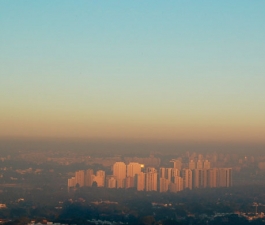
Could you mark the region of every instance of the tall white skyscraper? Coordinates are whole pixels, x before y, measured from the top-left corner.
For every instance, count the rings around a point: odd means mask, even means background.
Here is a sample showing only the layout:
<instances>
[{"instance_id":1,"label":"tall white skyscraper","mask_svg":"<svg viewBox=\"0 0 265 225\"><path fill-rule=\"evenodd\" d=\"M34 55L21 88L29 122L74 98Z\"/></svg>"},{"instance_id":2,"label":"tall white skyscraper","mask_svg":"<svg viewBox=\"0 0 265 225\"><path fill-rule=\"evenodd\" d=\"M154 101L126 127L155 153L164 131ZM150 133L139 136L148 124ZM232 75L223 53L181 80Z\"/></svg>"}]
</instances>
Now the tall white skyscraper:
<instances>
[{"instance_id":1,"label":"tall white skyscraper","mask_svg":"<svg viewBox=\"0 0 265 225\"><path fill-rule=\"evenodd\" d=\"M136 162L130 162L127 166L127 177L135 177L135 175L140 173L141 171L141 164L140 164Z\"/></svg>"},{"instance_id":2,"label":"tall white skyscraper","mask_svg":"<svg viewBox=\"0 0 265 225\"><path fill-rule=\"evenodd\" d=\"M125 179L126 175L126 166L124 162L115 162L113 166L113 176L117 177L115 178L118 179Z\"/></svg>"},{"instance_id":3,"label":"tall white skyscraper","mask_svg":"<svg viewBox=\"0 0 265 225\"><path fill-rule=\"evenodd\" d=\"M125 186L126 188L135 187L136 183L135 178L136 180L136 175L140 173L141 171L141 164L140 164L136 162L130 162L127 166L127 175L125 183Z\"/></svg>"},{"instance_id":4,"label":"tall white skyscraper","mask_svg":"<svg viewBox=\"0 0 265 225\"><path fill-rule=\"evenodd\" d=\"M157 181L158 177L158 174L155 168L147 168L146 177L146 186L145 190L148 191L157 191L157 187L158 185Z\"/></svg>"},{"instance_id":5,"label":"tall white skyscraper","mask_svg":"<svg viewBox=\"0 0 265 225\"><path fill-rule=\"evenodd\" d=\"M117 188L124 188L125 186L126 170L126 164L123 162L116 162L115 164L114 162L113 169L113 177L114 175L117 181Z\"/></svg>"},{"instance_id":6,"label":"tall white skyscraper","mask_svg":"<svg viewBox=\"0 0 265 225\"><path fill-rule=\"evenodd\" d=\"M115 178L118 179L125 179L126 177L126 164L123 162L115 162L113 166L113 176L117 177Z\"/></svg>"}]
</instances>

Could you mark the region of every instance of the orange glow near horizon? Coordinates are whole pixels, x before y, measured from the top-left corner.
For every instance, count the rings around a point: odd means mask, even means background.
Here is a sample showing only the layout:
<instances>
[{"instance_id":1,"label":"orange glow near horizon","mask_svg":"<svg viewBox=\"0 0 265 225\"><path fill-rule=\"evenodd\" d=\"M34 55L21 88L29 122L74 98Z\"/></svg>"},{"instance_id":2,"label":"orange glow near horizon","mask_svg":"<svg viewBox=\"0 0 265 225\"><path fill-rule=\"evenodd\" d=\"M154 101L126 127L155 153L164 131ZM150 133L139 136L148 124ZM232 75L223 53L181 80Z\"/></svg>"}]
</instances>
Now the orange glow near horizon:
<instances>
[{"instance_id":1,"label":"orange glow near horizon","mask_svg":"<svg viewBox=\"0 0 265 225\"><path fill-rule=\"evenodd\" d=\"M93 139L116 140L139 140L162 141L201 141L205 142L209 141L232 142L265 142L265 119L262 110L251 111L251 109L236 108L226 106L219 110L214 107L216 105L205 107L189 106L177 107L173 106L166 108L160 108L155 104L133 107L126 105L117 106L119 105L109 105L99 108L91 106L91 110L87 107L81 108L85 103L81 102L75 105L71 104L64 107L53 105L41 105L34 108L33 104L29 107L13 104L14 106L6 105L1 112L0 117L0 137L43 138L70 138Z\"/></svg>"},{"instance_id":2,"label":"orange glow near horizon","mask_svg":"<svg viewBox=\"0 0 265 225\"><path fill-rule=\"evenodd\" d=\"M118 140L142 140L165 141L200 141L205 142L209 141L232 142L264 142L265 132L265 127L254 123L238 123L236 120L232 121L215 122L210 117L206 122L205 118L191 120L173 120L169 121L157 120L149 118L144 121L144 119L134 118L122 120L107 119L95 120L86 120L78 117L74 120L68 117L63 117L54 119L28 117L27 119L18 117L3 121L1 120L0 137L49 138L72 138Z\"/></svg>"}]
</instances>

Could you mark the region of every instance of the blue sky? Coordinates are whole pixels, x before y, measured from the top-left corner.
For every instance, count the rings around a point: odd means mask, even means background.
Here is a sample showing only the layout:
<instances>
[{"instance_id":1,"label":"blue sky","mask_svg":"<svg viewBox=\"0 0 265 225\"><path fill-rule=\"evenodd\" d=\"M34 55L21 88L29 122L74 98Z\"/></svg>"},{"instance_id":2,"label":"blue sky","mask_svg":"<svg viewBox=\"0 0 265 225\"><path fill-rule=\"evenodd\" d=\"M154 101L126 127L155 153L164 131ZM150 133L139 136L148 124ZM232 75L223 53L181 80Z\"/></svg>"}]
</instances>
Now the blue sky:
<instances>
[{"instance_id":1,"label":"blue sky","mask_svg":"<svg viewBox=\"0 0 265 225\"><path fill-rule=\"evenodd\" d=\"M56 136L98 138L122 138L125 132L127 138L140 137L174 139L185 131L182 138L210 140L223 136L223 140L238 139L238 133L244 133L242 137L260 141L265 133L265 88L265 22L265 1L0 1L0 88L1 102L0 122L4 124L0 130L0 136ZM213 130L217 136L209 138ZM251 136L247 131L251 126ZM232 128L233 132L226 135ZM96 135L93 130L98 130Z\"/></svg>"}]
</instances>

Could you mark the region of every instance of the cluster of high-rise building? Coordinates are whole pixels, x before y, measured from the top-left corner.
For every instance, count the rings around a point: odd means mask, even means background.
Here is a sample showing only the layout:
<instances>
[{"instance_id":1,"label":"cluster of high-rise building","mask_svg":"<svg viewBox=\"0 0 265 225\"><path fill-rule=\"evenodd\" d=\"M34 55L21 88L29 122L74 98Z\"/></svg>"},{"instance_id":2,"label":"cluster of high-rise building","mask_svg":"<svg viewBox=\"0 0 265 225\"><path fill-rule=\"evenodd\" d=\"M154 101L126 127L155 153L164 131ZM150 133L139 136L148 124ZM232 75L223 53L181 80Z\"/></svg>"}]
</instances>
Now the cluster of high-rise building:
<instances>
[{"instance_id":1,"label":"cluster of high-rise building","mask_svg":"<svg viewBox=\"0 0 265 225\"><path fill-rule=\"evenodd\" d=\"M88 187L93 185L94 181L96 183L97 187L104 187L105 185L105 171L101 170L98 170L95 175L93 169L89 169L85 171L84 170L80 170L75 172L75 176L69 179L68 180L68 187L73 187L80 186L78 187L88 186Z\"/></svg>"},{"instance_id":2,"label":"cluster of high-rise building","mask_svg":"<svg viewBox=\"0 0 265 225\"><path fill-rule=\"evenodd\" d=\"M187 167L183 168L181 160L172 160L173 166L169 168L163 167L158 168L150 167L145 168L144 165L137 162L131 162L126 165L124 162L115 162L112 168L112 175L105 175L105 171L101 170L98 171L94 174L93 170L89 169L85 171L81 170L76 172L74 177L68 179L68 187L85 186L92 186L94 183L97 187L118 188L135 188L139 191L144 191L177 192L185 189L202 188L211 187L209 188L220 187L228 187L232 186L232 168L211 168L210 162L207 160L190 160Z\"/></svg>"}]
</instances>

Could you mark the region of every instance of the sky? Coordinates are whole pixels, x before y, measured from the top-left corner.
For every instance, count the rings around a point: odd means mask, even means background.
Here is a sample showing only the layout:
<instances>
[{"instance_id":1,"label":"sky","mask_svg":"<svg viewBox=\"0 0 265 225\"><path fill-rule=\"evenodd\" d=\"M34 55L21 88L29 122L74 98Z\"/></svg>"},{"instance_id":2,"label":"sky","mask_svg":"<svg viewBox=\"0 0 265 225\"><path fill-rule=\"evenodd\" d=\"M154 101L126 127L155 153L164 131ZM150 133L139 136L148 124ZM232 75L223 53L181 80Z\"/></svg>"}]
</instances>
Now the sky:
<instances>
[{"instance_id":1,"label":"sky","mask_svg":"<svg viewBox=\"0 0 265 225\"><path fill-rule=\"evenodd\" d=\"M70 1L66 0L44 1L14 1L2 0L0 4L0 138L51 138L119 140L177 141L265 143L265 0L250 1L243 0L201 1L155 0L137 1Z\"/></svg>"}]
</instances>

